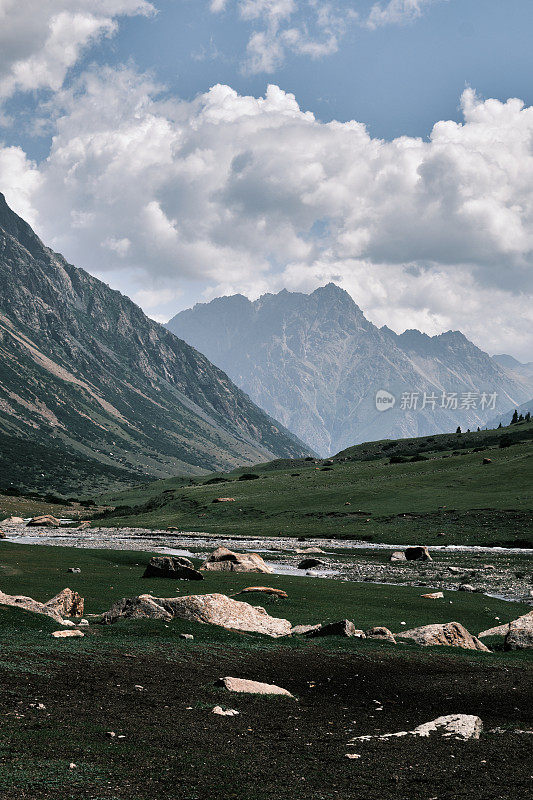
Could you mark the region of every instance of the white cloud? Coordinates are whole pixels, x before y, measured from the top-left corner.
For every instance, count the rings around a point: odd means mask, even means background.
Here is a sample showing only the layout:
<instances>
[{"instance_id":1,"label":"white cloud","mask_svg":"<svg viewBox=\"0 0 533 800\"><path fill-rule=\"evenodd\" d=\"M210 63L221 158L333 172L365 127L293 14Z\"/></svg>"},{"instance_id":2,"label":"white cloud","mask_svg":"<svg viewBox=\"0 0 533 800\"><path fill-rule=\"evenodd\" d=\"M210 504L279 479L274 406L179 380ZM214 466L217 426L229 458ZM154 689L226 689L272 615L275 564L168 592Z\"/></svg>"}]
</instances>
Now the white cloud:
<instances>
[{"instance_id":1,"label":"white cloud","mask_svg":"<svg viewBox=\"0 0 533 800\"><path fill-rule=\"evenodd\" d=\"M116 19L121 16L153 13L155 9L148 0L23 0L0 0L0 98L10 97L17 91L48 89L55 91L61 88L69 69L79 60L86 48L101 38L111 36L116 30Z\"/></svg>"},{"instance_id":2,"label":"white cloud","mask_svg":"<svg viewBox=\"0 0 533 800\"><path fill-rule=\"evenodd\" d=\"M345 33L348 23L357 19L358 15L353 8L341 8L332 2L323 2L323 0L233 0L211 0L210 8L213 13L219 13L234 5L241 19L260 26L250 34L243 71L250 73L273 73L282 65L288 52L317 59L338 51L340 37Z\"/></svg>"},{"instance_id":3,"label":"white cloud","mask_svg":"<svg viewBox=\"0 0 533 800\"><path fill-rule=\"evenodd\" d=\"M372 29L386 25L393 24L402 24L414 21L420 17L428 6L435 3L443 0L389 0L389 3L375 3L372 7L366 21L367 26Z\"/></svg>"},{"instance_id":4,"label":"white cloud","mask_svg":"<svg viewBox=\"0 0 533 800\"><path fill-rule=\"evenodd\" d=\"M429 332L458 327L482 344L493 340L495 349L527 350L531 342L533 240L533 111L518 100L481 100L469 89L462 97L464 122L438 121L428 141L405 136L389 142L372 138L362 123L321 122L300 109L294 96L272 85L263 98L241 96L227 86L218 86L190 101L158 99L158 86L128 69L108 69L87 73L74 88L59 93L55 136L49 157L36 169L18 148L0 149L0 183L17 211L31 211L43 238L77 264L103 276L107 275L125 292L174 290L194 284L208 296L238 291L253 295L283 287L308 289L332 279L343 283L376 321L400 328L419 325Z\"/></svg>"}]
</instances>

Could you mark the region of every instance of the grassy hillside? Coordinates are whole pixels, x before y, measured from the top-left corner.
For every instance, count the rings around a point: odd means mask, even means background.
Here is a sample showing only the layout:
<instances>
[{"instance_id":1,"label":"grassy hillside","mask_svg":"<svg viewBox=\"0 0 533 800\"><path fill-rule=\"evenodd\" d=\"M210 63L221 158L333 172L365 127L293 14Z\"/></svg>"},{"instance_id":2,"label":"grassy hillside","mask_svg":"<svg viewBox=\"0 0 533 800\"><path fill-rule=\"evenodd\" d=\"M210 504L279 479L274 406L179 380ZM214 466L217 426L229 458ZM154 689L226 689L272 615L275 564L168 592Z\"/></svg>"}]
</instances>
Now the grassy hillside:
<instances>
[{"instance_id":1,"label":"grassy hillside","mask_svg":"<svg viewBox=\"0 0 533 800\"><path fill-rule=\"evenodd\" d=\"M102 518L98 524L155 528L175 526L182 530L227 534L347 538L404 543L424 541L429 544L512 544L532 547L533 510L533 424L523 424L504 429L363 444L344 451L331 460L301 459L296 461L280 460L255 467L252 471L237 471L199 479L174 478L104 497L116 510ZM218 497L231 497L235 502L215 503ZM483 465L483 458L491 458L491 463Z\"/></svg>"}]
</instances>

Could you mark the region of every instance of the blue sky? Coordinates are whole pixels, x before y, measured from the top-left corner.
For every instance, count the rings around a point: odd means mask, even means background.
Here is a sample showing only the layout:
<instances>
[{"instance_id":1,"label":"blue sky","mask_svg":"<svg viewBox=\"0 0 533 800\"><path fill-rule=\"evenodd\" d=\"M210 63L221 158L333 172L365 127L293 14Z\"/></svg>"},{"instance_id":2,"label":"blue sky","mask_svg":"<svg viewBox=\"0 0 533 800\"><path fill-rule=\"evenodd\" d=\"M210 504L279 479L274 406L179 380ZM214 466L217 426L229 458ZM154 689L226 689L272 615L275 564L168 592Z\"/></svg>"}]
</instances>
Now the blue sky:
<instances>
[{"instance_id":1,"label":"blue sky","mask_svg":"<svg viewBox=\"0 0 533 800\"><path fill-rule=\"evenodd\" d=\"M0 186L15 209L28 218L45 240L72 260L133 297L155 318L165 320L184 307L222 293L240 291L251 296L284 288L309 291L330 279L342 284L375 322L399 330L415 326L431 334L457 327L490 352L507 351L525 360L531 351L533 238L533 94L531 42L532 0L259 0L0 0Z\"/></svg>"}]
</instances>

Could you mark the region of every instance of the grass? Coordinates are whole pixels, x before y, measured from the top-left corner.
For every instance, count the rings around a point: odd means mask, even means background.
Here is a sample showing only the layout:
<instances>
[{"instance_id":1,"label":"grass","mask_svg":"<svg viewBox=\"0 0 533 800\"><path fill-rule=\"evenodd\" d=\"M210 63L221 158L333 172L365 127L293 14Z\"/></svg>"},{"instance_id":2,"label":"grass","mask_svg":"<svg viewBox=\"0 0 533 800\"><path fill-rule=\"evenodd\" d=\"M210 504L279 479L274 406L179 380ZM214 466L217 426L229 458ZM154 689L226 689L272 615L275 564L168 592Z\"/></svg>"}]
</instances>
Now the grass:
<instances>
[{"instance_id":1,"label":"grass","mask_svg":"<svg viewBox=\"0 0 533 800\"><path fill-rule=\"evenodd\" d=\"M351 538L390 543L463 544L533 546L530 527L533 520L533 423L505 429L460 435L446 435L396 442L371 443L348 449L331 460L276 461L253 469L259 480L240 480L243 470L196 479L179 477L137 486L128 491L104 496L100 502L116 506L115 512L104 513L97 524L152 528L175 526L182 530L227 535ZM232 497L235 502L215 503L217 497ZM394 452L401 463L390 463ZM491 464L481 463L488 457Z\"/></svg>"},{"instance_id":2,"label":"grass","mask_svg":"<svg viewBox=\"0 0 533 800\"><path fill-rule=\"evenodd\" d=\"M530 609L526 604L510 603L478 594L445 592L444 600L432 601L420 597L431 588L393 586L279 575L262 576L233 573L206 573L204 581L195 583L141 577L151 554L130 551L94 550L57 547L20 545L2 542L0 546L0 588L6 593L27 595L44 602L68 585L85 597L85 613L102 613L121 597L149 593L162 597L219 592L230 596L247 586L261 584L283 589L290 595L286 601L266 597L250 601L260 603L274 616L285 617L295 624L310 624L347 618L363 629L382 624L394 631L437 622L459 621L474 633L517 617ZM159 621L124 622L114 626L93 628L91 635L80 641L60 643L67 647L113 646L133 635L151 646L161 641L176 643L177 632L192 631L199 642L207 644L225 642L241 646L244 636L219 629L175 620L169 626ZM15 638L29 636L35 646L34 632L38 629L48 631L50 624L43 618L0 606L0 623L5 631L10 630ZM260 646L278 646L280 642L259 637L247 637ZM67 573L70 566L81 567L81 574ZM49 637L43 636L45 646Z\"/></svg>"}]
</instances>

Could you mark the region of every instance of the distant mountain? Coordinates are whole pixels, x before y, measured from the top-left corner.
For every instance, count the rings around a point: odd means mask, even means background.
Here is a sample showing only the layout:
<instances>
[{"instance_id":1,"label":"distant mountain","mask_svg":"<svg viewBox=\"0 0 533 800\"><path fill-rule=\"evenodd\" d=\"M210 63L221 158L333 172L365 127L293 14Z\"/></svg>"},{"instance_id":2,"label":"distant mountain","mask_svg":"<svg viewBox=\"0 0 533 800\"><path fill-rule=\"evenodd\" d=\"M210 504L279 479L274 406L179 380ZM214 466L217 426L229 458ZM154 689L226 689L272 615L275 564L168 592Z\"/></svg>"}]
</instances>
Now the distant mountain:
<instances>
[{"instance_id":1,"label":"distant mountain","mask_svg":"<svg viewBox=\"0 0 533 800\"><path fill-rule=\"evenodd\" d=\"M163 327L147 318L133 302L45 247L29 226L11 211L0 194L0 438L1 474L9 474L8 447L13 461L17 458L16 440L23 440L24 468L29 482L34 467L28 446L32 442L39 446L40 476L45 451L57 465L64 462L68 471L68 453L90 473L91 463L97 475L108 467L113 475L133 479L217 470L268 460L275 456L291 457L306 454L307 448L266 414L217 367Z\"/></svg>"},{"instance_id":2,"label":"distant mountain","mask_svg":"<svg viewBox=\"0 0 533 800\"><path fill-rule=\"evenodd\" d=\"M512 356L505 354L493 355L493 359L509 373L514 377L517 377L528 384L531 390L531 395L533 395L533 362L523 363L520 362Z\"/></svg>"},{"instance_id":3,"label":"distant mountain","mask_svg":"<svg viewBox=\"0 0 533 800\"><path fill-rule=\"evenodd\" d=\"M379 329L368 321L348 293L332 283L308 295L283 291L276 295L268 294L253 302L240 295L220 298L177 314L167 325L169 329L190 343L228 373L253 399L319 453L330 454L364 441L422 435L454 430L460 424L463 428L482 426L489 417L531 396L522 379L512 377L497 363L458 332L451 331L432 338L413 329L398 335L386 327ZM394 395L395 405L391 409L386 403L377 408L376 395L379 389ZM471 400L462 397L464 392L475 396L473 409ZM446 400L452 407L441 407L443 391ZM451 393L456 393L457 406L454 410ZM488 408L481 408L495 392ZM483 391L487 396L483 404L481 397Z\"/></svg>"},{"instance_id":4,"label":"distant mountain","mask_svg":"<svg viewBox=\"0 0 533 800\"><path fill-rule=\"evenodd\" d=\"M519 415L525 416L528 412L533 416L533 399L532 399L520 405L509 408L504 413L495 415L496 416L490 418L487 423L487 428L497 428L500 424L504 427L509 425L515 409L517 410Z\"/></svg>"}]
</instances>

